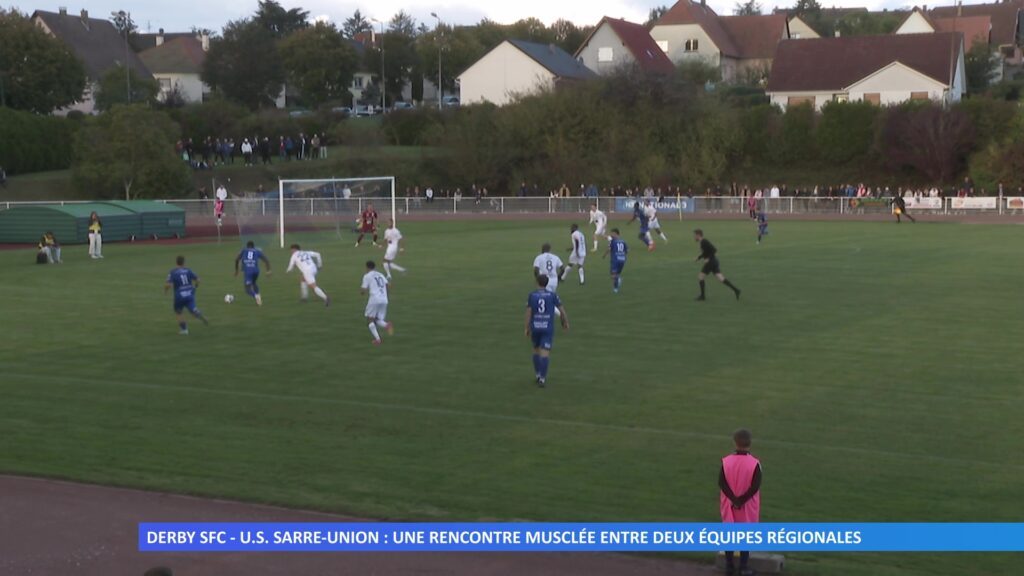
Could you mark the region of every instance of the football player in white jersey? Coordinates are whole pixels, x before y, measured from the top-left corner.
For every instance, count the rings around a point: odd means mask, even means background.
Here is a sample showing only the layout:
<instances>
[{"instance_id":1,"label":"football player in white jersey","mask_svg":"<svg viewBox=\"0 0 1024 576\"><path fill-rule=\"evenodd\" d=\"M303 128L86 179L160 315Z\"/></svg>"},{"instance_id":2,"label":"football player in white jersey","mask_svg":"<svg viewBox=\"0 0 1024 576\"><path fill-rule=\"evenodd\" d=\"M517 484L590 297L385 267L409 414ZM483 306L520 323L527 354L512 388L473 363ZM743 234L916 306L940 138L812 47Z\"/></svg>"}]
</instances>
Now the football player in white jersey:
<instances>
[{"instance_id":1,"label":"football player in white jersey","mask_svg":"<svg viewBox=\"0 0 1024 576\"><path fill-rule=\"evenodd\" d=\"M384 258L384 267L386 276L389 281L392 277L391 269L400 272L405 273L407 269L394 263L400 252L405 252L401 244L403 237L393 220L389 220L387 229L384 235L386 246L386 250Z\"/></svg>"},{"instance_id":2,"label":"football player in white jersey","mask_svg":"<svg viewBox=\"0 0 1024 576\"><path fill-rule=\"evenodd\" d=\"M593 238L593 252L597 252L600 239L607 239L607 215L599 209L596 203L591 205L590 210L590 223L595 226L595 230Z\"/></svg>"},{"instance_id":3,"label":"football player in white jersey","mask_svg":"<svg viewBox=\"0 0 1024 576\"><path fill-rule=\"evenodd\" d=\"M384 328L389 335L394 335L393 325L386 320L389 297L389 281L384 275L377 271L375 262L369 260L366 264L367 271L362 280L361 293L368 296L368 301L365 311L365 317L369 323L368 327L374 339L373 345L382 345L379 328Z\"/></svg>"},{"instance_id":4,"label":"football player in white jersey","mask_svg":"<svg viewBox=\"0 0 1024 576\"><path fill-rule=\"evenodd\" d=\"M551 253L551 244L545 243L542 247L542 253L535 258L533 268L535 277L545 275L549 277L549 281L547 288L549 291L556 292L559 279L565 268L563 263L557 255Z\"/></svg>"},{"instance_id":5,"label":"football player in white jersey","mask_svg":"<svg viewBox=\"0 0 1024 576\"><path fill-rule=\"evenodd\" d=\"M559 281L565 281L574 266L577 267L581 286L585 284L585 280L584 263L587 255L585 235L580 231L577 224L571 224L571 238L572 246L569 250L570 254L569 259L569 265L565 267L564 271Z\"/></svg>"},{"instance_id":6,"label":"football player in white jersey","mask_svg":"<svg viewBox=\"0 0 1024 576\"><path fill-rule=\"evenodd\" d=\"M668 243L668 239L661 229L657 216L657 208L655 202L649 202L645 208L645 211L649 219L649 230L656 232L666 243Z\"/></svg>"},{"instance_id":7,"label":"football player in white jersey","mask_svg":"<svg viewBox=\"0 0 1024 576\"><path fill-rule=\"evenodd\" d=\"M290 273L293 269L298 268L302 275L300 283L300 293L302 301L308 300L310 288L320 298L324 301L326 306L330 306L330 297L317 285L316 278L319 269L323 267L323 262L321 254L317 252L302 250L299 244L293 244L291 248L292 254L286 273Z\"/></svg>"}]
</instances>

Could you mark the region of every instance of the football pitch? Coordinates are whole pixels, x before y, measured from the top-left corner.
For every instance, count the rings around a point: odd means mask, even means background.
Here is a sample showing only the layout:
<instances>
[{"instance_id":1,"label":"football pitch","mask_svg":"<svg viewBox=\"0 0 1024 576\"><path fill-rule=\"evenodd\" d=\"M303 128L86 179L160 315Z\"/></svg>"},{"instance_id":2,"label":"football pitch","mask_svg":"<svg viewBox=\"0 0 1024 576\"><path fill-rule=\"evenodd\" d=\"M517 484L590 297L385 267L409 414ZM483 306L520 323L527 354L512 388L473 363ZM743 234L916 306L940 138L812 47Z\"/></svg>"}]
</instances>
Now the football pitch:
<instances>
[{"instance_id":1,"label":"football pitch","mask_svg":"<svg viewBox=\"0 0 1024 576\"><path fill-rule=\"evenodd\" d=\"M411 520L718 521L718 460L729 451L732 429L749 426L764 467L763 521L1021 521L1024 510L1018 494L1024 472L1024 402L1021 395L1024 331L1024 227L946 224L772 222L767 243L755 246L756 227L746 222L671 222L666 229L671 241L650 255L620 221L631 251L621 295L611 293L607 261L591 253L583 288L573 275L558 288L572 325L555 336L548 390L536 388L523 323L533 260L546 240L567 260L568 222L412 222L401 225L408 247L399 261L411 271L395 278L389 315L398 332L378 348L371 346L358 287L368 258L379 260L384 253L334 233L291 237L325 256L319 284L333 297L332 307L298 303L298 276L284 274L288 256L270 235L257 239L273 262L273 274L260 279L266 305L257 309L232 271L241 242L107 245L103 261L89 261L82 246L66 246L62 266L34 266L32 250L0 251L0 438L0 471L334 511L361 517ZM1021 561L1013 555L789 555L788 573L861 576L1014 573ZM192 321L190 337L179 336L163 283L179 253L202 279L197 303L212 321L208 328ZM744 291L742 301L710 279L707 303L696 303L697 248L689 231L700 225L718 249L724 273Z\"/></svg>"}]
</instances>

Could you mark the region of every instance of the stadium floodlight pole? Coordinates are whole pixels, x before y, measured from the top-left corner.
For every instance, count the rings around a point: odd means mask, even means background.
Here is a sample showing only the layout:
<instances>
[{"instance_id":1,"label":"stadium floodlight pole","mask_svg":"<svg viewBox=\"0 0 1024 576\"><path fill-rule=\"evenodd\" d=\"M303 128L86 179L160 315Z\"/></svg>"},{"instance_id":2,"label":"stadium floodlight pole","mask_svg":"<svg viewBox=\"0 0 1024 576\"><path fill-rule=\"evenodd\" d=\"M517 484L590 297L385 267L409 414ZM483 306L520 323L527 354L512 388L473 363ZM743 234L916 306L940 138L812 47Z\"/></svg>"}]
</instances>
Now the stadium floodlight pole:
<instances>
[{"instance_id":1,"label":"stadium floodlight pole","mask_svg":"<svg viewBox=\"0 0 1024 576\"><path fill-rule=\"evenodd\" d=\"M431 16L437 19L436 33L438 45L438 80L437 84L438 102L438 110L443 111L443 95L442 72L442 53L443 47L441 39L441 19L435 12L431 12Z\"/></svg>"},{"instance_id":2,"label":"stadium floodlight pole","mask_svg":"<svg viewBox=\"0 0 1024 576\"><path fill-rule=\"evenodd\" d=\"M379 23L381 27L380 42L381 72L381 115L386 111L386 77L385 58L384 35L384 21L376 19L371 19L374 23Z\"/></svg>"}]
</instances>

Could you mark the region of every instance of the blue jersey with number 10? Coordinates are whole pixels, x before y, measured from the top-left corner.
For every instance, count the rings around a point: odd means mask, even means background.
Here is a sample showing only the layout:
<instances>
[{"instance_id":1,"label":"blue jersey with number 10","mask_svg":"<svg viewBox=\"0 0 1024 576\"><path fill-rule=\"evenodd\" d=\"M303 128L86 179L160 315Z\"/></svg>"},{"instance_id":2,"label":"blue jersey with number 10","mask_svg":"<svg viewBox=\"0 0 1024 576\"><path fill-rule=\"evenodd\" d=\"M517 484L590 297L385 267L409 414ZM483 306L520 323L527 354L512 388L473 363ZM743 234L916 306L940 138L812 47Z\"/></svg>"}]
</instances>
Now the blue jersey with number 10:
<instances>
[{"instance_id":1,"label":"blue jersey with number 10","mask_svg":"<svg viewBox=\"0 0 1024 576\"><path fill-rule=\"evenodd\" d=\"M527 304L532 312L531 317L531 331L534 333L550 333L554 331L554 326L553 319L556 309L560 307L561 303L557 294L544 289L530 293Z\"/></svg>"},{"instance_id":2,"label":"blue jersey with number 10","mask_svg":"<svg viewBox=\"0 0 1024 576\"><path fill-rule=\"evenodd\" d=\"M244 248L240 255L242 270L246 273L258 272L260 260L264 258L262 251L256 248Z\"/></svg>"},{"instance_id":3,"label":"blue jersey with number 10","mask_svg":"<svg viewBox=\"0 0 1024 576\"><path fill-rule=\"evenodd\" d=\"M194 282L198 280L197 276L194 272L187 268L175 268L168 274L167 283L172 285L176 299L182 300L192 298L195 293L195 289Z\"/></svg>"},{"instance_id":4,"label":"blue jersey with number 10","mask_svg":"<svg viewBox=\"0 0 1024 576\"><path fill-rule=\"evenodd\" d=\"M610 248L611 260L613 264L622 264L626 262L628 251L628 246L621 238L613 238L610 242Z\"/></svg>"}]
</instances>

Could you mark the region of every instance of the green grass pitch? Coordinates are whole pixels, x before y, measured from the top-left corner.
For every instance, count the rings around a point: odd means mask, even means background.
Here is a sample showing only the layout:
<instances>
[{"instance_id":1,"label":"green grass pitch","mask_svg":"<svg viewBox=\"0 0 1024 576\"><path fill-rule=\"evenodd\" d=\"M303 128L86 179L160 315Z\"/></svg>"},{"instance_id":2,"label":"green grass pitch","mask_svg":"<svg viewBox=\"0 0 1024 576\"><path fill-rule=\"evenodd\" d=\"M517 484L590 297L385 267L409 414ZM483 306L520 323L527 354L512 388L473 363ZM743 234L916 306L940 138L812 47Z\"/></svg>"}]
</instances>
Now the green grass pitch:
<instances>
[{"instance_id":1,"label":"green grass pitch","mask_svg":"<svg viewBox=\"0 0 1024 576\"><path fill-rule=\"evenodd\" d=\"M390 311L398 333L374 349L361 314L366 301L358 293L364 262L383 253L328 234L297 237L326 258L320 283L335 299L332 308L298 303L297 275L284 275L288 254L270 247L275 273L261 280L267 306L257 309L232 273L239 242L174 245L107 245L104 261L89 261L82 246L65 248L64 266L34 266L32 251L0 251L0 471L332 510L363 517L442 520L509 519L576 521L717 521L717 460L730 450L729 433L738 426L752 427L764 470L764 521L1021 521L1019 491L1024 471L1022 228L937 224L773 222L767 244L755 246L755 226L738 222L671 222L666 230L672 242L650 255L624 226L632 250L620 296L611 294L606 262L591 255L585 288L573 277L560 288L573 328L556 336L548 390L534 387L528 340L522 334L525 299L532 288L531 263L542 241L549 240L563 253L568 246L568 222L406 223L408 275L396 278ZM1020 560L1008 555L794 555L787 568L796 575L1011 574ZM197 297L212 326L193 324L191 337L179 337L162 282L180 253L203 280ZM741 303L717 283L709 283L709 303L696 304L696 248L688 231L700 224L719 249L724 272L745 291Z\"/></svg>"}]
</instances>

